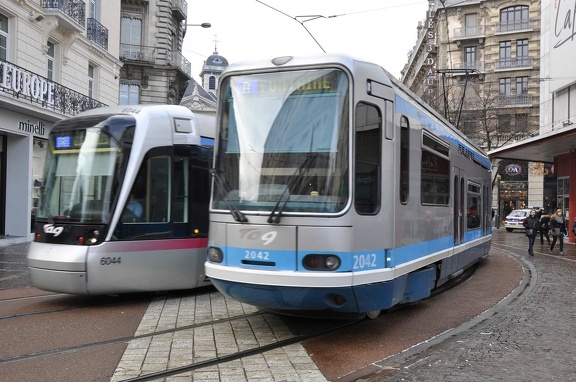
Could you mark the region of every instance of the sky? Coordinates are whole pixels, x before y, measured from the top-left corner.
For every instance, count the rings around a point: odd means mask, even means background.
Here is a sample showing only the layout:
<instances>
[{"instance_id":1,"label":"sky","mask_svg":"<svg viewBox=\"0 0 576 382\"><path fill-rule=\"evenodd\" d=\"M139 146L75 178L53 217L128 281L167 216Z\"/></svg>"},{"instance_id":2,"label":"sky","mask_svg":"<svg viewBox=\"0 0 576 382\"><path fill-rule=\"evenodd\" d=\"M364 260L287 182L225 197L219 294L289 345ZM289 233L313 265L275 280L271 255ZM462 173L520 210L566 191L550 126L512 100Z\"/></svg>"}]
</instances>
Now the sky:
<instances>
[{"instance_id":1,"label":"sky","mask_svg":"<svg viewBox=\"0 0 576 382\"><path fill-rule=\"evenodd\" d=\"M425 20L428 7L428 0L259 0L188 0L188 24L211 23L211 28L202 28L198 26L188 26L182 52L192 65L192 77L200 83L199 74L207 57L214 53L216 44L218 54L232 62L292 55L323 54L322 49L328 53L344 53L379 64L398 78L408 59L408 54L416 43L418 22ZM318 18L296 16L323 16Z\"/></svg>"}]
</instances>

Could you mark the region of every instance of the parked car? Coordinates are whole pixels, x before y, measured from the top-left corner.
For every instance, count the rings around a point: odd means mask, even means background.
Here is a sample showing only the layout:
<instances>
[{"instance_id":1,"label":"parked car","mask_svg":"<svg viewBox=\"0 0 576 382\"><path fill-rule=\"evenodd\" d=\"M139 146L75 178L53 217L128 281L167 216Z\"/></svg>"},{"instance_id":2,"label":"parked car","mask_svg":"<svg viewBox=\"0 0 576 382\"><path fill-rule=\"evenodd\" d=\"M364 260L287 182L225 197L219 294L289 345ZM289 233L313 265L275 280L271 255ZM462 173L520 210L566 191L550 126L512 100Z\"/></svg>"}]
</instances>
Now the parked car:
<instances>
[{"instance_id":1,"label":"parked car","mask_svg":"<svg viewBox=\"0 0 576 382\"><path fill-rule=\"evenodd\" d=\"M513 210L505 219L505 227L508 232L511 232L515 229L524 229L523 223L525 219L529 216L531 210L539 211L540 207L535 207L531 208Z\"/></svg>"}]
</instances>

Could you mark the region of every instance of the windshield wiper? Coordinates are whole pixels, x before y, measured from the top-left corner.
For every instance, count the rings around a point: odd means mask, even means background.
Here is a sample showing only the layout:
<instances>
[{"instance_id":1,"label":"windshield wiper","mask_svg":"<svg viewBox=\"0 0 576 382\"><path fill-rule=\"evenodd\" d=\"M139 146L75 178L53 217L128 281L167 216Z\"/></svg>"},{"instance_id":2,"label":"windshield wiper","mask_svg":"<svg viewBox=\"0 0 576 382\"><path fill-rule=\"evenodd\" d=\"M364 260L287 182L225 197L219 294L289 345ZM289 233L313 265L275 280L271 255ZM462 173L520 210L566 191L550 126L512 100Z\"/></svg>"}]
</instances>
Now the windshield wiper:
<instances>
[{"instance_id":1,"label":"windshield wiper","mask_svg":"<svg viewBox=\"0 0 576 382\"><path fill-rule=\"evenodd\" d=\"M279 223L281 219L282 212L288 201L290 197L290 194L285 198L286 194L294 185L299 178L307 171L313 166L316 161L318 154L314 153L309 153L306 158L290 178L286 187L282 193L279 199L272 210L267 221L269 223Z\"/></svg>"},{"instance_id":2,"label":"windshield wiper","mask_svg":"<svg viewBox=\"0 0 576 382\"><path fill-rule=\"evenodd\" d=\"M221 173L214 169L209 170L212 174L216 182L218 187L224 195L222 199L225 203L232 215L235 220L242 223L248 222L248 219L246 217L228 197L230 189L230 187L226 187L224 182L221 176Z\"/></svg>"}]
</instances>

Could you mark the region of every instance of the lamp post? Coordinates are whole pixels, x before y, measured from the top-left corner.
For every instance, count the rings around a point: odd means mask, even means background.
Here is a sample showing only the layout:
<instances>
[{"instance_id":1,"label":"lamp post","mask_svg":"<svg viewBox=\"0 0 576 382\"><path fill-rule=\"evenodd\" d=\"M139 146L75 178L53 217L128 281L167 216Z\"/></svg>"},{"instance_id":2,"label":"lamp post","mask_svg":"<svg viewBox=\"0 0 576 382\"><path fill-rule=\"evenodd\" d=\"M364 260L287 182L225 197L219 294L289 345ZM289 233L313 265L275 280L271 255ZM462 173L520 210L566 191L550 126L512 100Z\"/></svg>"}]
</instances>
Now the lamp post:
<instances>
[{"instance_id":1,"label":"lamp post","mask_svg":"<svg viewBox=\"0 0 576 382\"><path fill-rule=\"evenodd\" d=\"M199 24L184 24L187 26L199 26L203 28L209 28L211 27L211 23L203 23Z\"/></svg>"}]
</instances>

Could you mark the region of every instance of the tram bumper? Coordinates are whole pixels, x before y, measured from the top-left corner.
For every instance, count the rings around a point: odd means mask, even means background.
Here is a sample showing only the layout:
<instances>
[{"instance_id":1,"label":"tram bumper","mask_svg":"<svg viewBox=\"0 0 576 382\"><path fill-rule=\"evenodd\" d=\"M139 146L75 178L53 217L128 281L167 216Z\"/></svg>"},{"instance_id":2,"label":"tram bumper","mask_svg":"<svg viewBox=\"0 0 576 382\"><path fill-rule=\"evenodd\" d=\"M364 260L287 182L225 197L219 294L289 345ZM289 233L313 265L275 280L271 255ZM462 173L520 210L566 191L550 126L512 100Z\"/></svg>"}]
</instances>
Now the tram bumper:
<instances>
[{"instance_id":1,"label":"tram bumper","mask_svg":"<svg viewBox=\"0 0 576 382\"><path fill-rule=\"evenodd\" d=\"M74 294L88 294L86 279L86 259L89 247L81 246L41 243L35 242L31 242L29 248L27 258L32 285L37 288L50 291Z\"/></svg>"}]
</instances>

